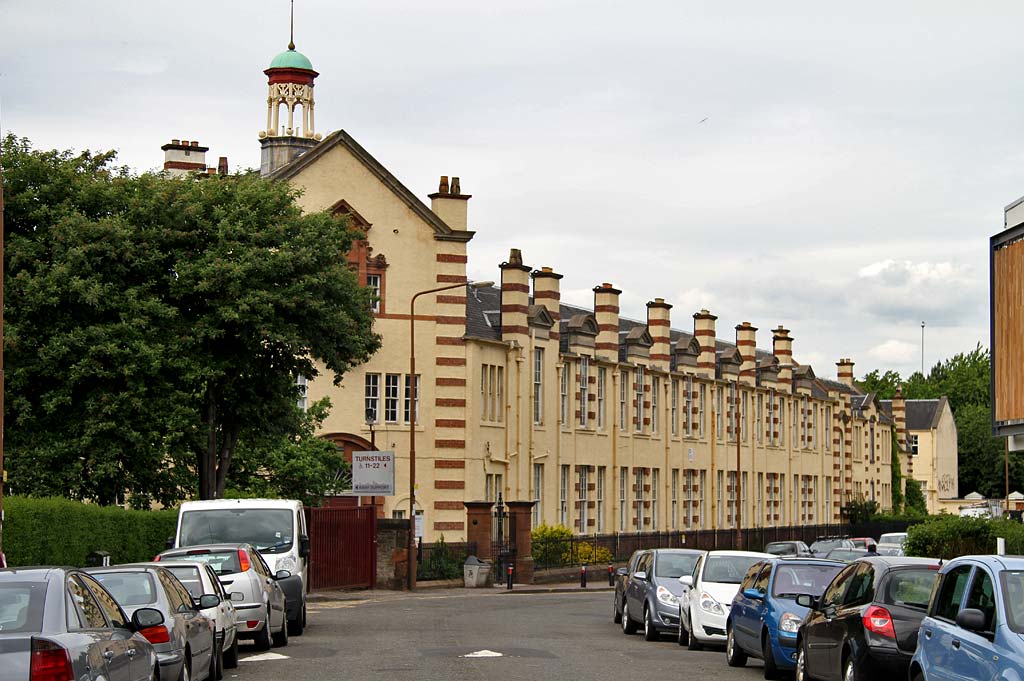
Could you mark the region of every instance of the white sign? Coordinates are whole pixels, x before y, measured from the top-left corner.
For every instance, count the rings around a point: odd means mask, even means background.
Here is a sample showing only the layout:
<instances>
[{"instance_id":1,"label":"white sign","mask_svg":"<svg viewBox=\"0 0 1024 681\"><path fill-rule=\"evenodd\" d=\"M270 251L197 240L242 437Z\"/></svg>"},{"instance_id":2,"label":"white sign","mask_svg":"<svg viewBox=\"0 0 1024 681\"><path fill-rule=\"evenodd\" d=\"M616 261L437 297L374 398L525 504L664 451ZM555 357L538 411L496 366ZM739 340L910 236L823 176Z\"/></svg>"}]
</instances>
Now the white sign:
<instances>
[{"instance_id":1,"label":"white sign","mask_svg":"<svg viewBox=\"0 0 1024 681\"><path fill-rule=\"evenodd\" d=\"M358 451L352 453L352 493L357 494L375 496L390 496L395 494L395 475L394 470L395 456L393 451Z\"/></svg>"},{"instance_id":2,"label":"white sign","mask_svg":"<svg viewBox=\"0 0 1024 681\"><path fill-rule=\"evenodd\" d=\"M688 459L690 463L694 462L695 458L695 452L694 448L690 447L692 448L688 448Z\"/></svg>"},{"instance_id":3,"label":"white sign","mask_svg":"<svg viewBox=\"0 0 1024 681\"><path fill-rule=\"evenodd\" d=\"M418 513L415 517L415 535L418 539L422 539L424 535L425 523L425 518L423 513Z\"/></svg>"}]
</instances>

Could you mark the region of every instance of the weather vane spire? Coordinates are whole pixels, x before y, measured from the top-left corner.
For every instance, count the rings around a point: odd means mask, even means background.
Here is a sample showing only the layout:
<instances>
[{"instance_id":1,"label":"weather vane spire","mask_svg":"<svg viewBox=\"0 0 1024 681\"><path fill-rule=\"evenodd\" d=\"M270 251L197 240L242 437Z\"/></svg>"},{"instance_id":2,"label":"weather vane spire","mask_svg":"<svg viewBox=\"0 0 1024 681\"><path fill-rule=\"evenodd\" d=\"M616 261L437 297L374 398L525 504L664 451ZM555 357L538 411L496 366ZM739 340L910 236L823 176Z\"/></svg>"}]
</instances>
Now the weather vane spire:
<instances>
[{"instance_id":1,"label":"weather vane spire","mask_svg":"<svg viewBox=\"0 0 1024 681\"><path fill-rule=\"evenodd\" d=\"M294 0L291 0L290 25L290 40L288 46L289 50L295 50L294 37Z\"/></svg>"}]
</instances>

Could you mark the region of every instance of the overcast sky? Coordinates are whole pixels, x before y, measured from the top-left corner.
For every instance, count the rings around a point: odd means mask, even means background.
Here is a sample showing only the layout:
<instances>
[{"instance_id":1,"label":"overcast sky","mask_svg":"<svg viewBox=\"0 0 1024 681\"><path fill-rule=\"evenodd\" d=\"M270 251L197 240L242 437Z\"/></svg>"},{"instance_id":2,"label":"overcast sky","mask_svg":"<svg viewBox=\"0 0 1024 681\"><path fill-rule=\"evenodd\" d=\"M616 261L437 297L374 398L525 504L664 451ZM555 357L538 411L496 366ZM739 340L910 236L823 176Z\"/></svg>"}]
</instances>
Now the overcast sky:
<instances>
[{"instance_id":1,"label":"overcast sky","mask_svg":"<svg viewBox=\"0 0 1024 681\"><path fill-rule=\"evenodd\" d=\"M424 201L442 174L459 175L470 201L470 277L493 280L510 247L522 248L526 264L561 271L564 301L590 306L593 286L607 280L623 290L622 315L644 319L646 302L660 296L672 303L673 327L692 329L692 313L705 306L718 316L718 337L732 339L734 325L745 320L760 328L758 346L771 348L770 328L782 323L792 330L795 358L832 377L837 358L853 357L858 377L873 368L913 372L921 363L921 321L926 321L925 364L988 342L987 237L1001 229L1003 207L1024 193L1024 97L1021 86L1023 2L735 2L551 0L297 0L295 41L318 70L316 120L319 133L344 128ZM174 138L196 139L211 147L208 163L225 154L233 168L259 166L258 132L266 122L266 79L262 71L288 43L288 0L234 0L155 2L0 0L0 125L43 148L118 149L121 161L142 171L162 164L160 145Z\"/></svg>"}]
</instances>

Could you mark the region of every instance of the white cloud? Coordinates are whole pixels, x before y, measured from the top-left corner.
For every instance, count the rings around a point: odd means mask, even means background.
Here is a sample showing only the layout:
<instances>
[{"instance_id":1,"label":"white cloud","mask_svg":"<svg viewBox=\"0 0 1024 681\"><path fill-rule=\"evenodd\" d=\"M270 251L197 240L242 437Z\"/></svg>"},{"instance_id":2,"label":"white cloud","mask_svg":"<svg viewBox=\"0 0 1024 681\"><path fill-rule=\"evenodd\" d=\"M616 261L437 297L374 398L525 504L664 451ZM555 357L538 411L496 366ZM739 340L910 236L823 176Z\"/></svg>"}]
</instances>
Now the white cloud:
<instances>
[{"instance_id":1,"label":"white cloud","mask_svg":"<svg viewBox=\"0 0 1024 681\"><path fill-rule=\"evenodd\" d=\"M867 355L871 358L887 366L898 364L905 364L919 356L920 346L904 341L894 339L890 339L869 349Z\"/></svg>"}]
</instances>

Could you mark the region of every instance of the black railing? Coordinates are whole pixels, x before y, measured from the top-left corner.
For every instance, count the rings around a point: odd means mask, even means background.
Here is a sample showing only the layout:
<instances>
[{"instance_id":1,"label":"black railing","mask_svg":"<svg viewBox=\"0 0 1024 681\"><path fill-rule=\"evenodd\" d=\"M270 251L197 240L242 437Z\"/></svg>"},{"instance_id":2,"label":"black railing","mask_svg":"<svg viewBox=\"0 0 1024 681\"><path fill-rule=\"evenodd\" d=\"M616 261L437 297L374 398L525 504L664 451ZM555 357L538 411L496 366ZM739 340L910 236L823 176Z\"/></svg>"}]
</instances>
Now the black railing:
<instances>
[{"instance_id":1,"label":"black railing","mask_svg":"<svg viewBox=\"0 0 1024 681\"><path fill-rule=\"evenodd\" d=\"M463 566L468 556L477 554L477 546L475 542L464 542L458 543L439 542L428 544L420 544L418 548L417 563L417 579L421 581L447 579L457 579L463 577Z\"/></svg>"}]
</instances>

